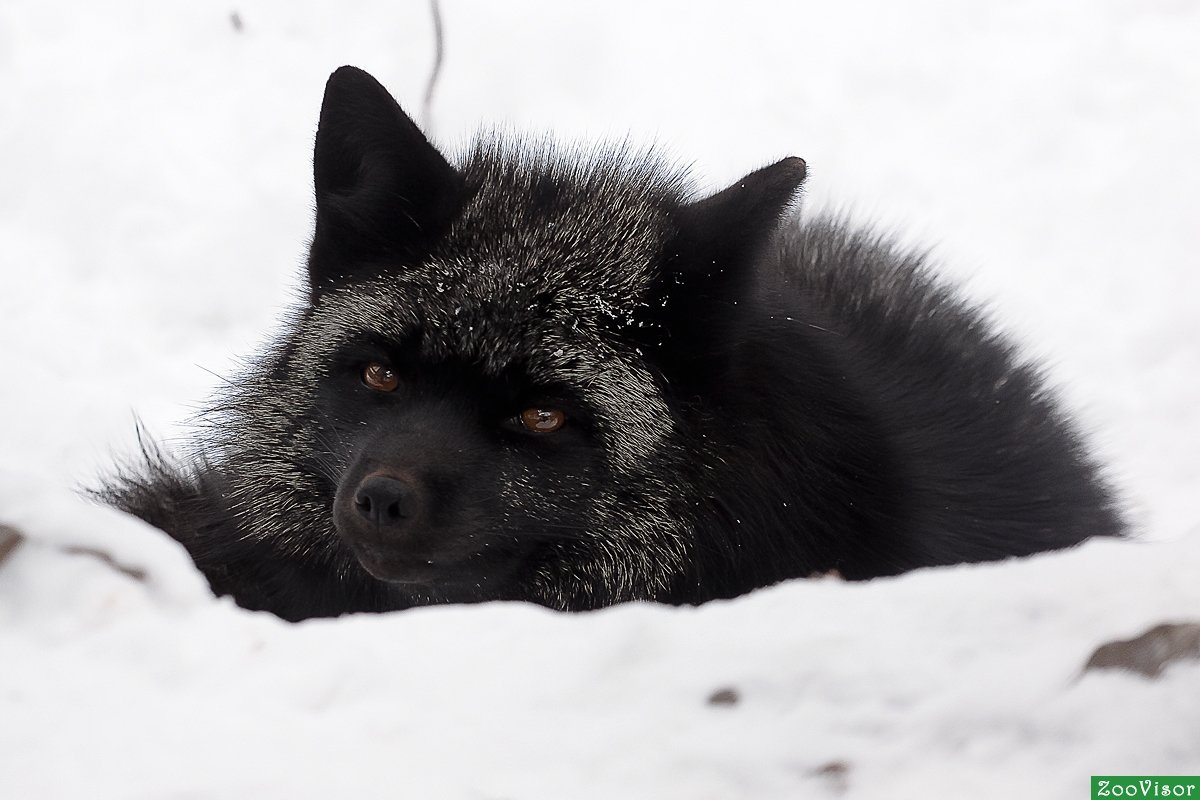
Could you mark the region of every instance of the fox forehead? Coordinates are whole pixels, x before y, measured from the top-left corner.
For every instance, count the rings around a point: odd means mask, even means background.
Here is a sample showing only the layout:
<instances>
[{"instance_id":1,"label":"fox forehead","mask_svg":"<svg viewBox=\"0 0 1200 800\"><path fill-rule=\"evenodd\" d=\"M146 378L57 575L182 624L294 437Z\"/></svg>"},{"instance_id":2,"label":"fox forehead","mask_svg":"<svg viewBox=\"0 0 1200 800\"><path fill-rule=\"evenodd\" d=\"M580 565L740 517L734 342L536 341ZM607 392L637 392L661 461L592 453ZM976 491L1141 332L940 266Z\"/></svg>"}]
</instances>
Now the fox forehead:
<instances>
[{"instance_id":1,"label":"fox forehead","mask_svg":"<svg viewBox=\"0 0 1200 800\"><path fill-rule=\"evenodd\" d=\"M630 320L641 303L644 287L631 284L602 293L584 291L579 284L568 284L565 291L541 281L520 282L501 270L484 267L473 272L467 269L429 271L426 276L410 273L398 278L379 278L323 294L312 309L300 338L312 355L328 357L341 347L366 339L412 348L431 361L452 359L475 364L484 374L495 376L517 366L537 382L552 382L555 374L582 360L636 358L636 349L612 332Z\"/></svg>"}]
</instances>

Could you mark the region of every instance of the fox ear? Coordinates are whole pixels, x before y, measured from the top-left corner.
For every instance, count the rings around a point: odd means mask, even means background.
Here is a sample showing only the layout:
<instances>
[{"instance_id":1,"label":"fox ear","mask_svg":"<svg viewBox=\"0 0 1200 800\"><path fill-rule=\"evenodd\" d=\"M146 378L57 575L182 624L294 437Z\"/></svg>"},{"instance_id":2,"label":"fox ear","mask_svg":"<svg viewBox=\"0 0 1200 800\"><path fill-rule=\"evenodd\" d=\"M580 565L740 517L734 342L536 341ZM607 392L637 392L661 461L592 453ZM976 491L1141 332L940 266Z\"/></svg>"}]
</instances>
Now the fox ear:
<instances>
[{"instance_id":1,"label":"fox ear","mask_svg":"<svg viewBox=\"0 0 1200 800\"><path fill-rule=\"evenodd\" d=\"M628 335L653 349L673 353L666 361L686 370L689 363L699 364L692 377L699 379L711 372L710 354L722 351L720 343L729 339L726 327L735 318L728 310L749 292L758 272L756 256L769 244L791 202L795 199L807 172L804 160L792 156L749 174L731 186L707 198L685 205L676 211L677 232L665 247L663 271L651 289Z\"/></svg>"},{"instance_id":2,"label":"fox ear","mask_svg":"<svg viewBox=\"0 0 1200 800\"><path fill-rule=\"evenodd\" d=\"M788 207L795 198L806 176L806 163L798 157L789 157L747 175L729 187L709 197L683 206L676 212L677 232L666 248L661 290L666 295L660 300L679 309L707 299L720 298L722 302L735 301L744 294L755 276L756 255L769 243Z\"/></svg>"},{"instance_id":3,"label":"fox ear","mask_svg":"<svg viewBox=\"0 0 1200 800\"><path fill-rule=\"evenodd\" d=\"M729 187L709 197L683 207L679 214L680 232L674 249L681 280L710 278L720 283L737 278L737 274L748 271L740 268L767 242L778 226L789 205L795 198L806 176L806 163L798 157L789 157L747 175Z\"/></svg>"},{"instance_id":4,"label":"fox ear","mask_svg":"<svg viewBox=\"0 0 1200 800\"><path fill-rule=\"evenodd\" d=\"M386 259L390 263L419 260L449 224L460 207L464 184L460 175L431 144L384 87L364 71L346 65L335 71L327 81L314 150L316 225L309 257L309 282L314 292L345 280L368 264Z\"/></svg>"}]
</instances>

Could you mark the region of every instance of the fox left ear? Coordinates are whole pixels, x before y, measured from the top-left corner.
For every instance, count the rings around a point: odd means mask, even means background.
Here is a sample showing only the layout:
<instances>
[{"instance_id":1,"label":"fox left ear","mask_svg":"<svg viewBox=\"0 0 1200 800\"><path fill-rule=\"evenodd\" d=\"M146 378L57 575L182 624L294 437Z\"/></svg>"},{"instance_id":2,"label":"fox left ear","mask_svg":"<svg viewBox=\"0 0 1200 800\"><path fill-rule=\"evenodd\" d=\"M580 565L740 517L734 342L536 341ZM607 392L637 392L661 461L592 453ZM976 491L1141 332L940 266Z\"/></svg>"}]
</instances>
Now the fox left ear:
<instances>
[{"instance_id":1,"label":"fox left ear","mask_svg":"<svg viewBox=\"0 0 1200 800\"><path fill-rule=\"evenodd\" d=\"M309 282L314 292L353 277L355 272L382 261L406 263L420 259L451 222L462 202L463 180L382 85L364 71L346 65L333 73L326 86L314 150L316 225L309 257Z\"/></svg>"},{"instance_id":2,"label":"fox left ear","mask_svg":"<svg viewBox=\"0 0 1200 800\"><path fill-rule=\"evenodd\" d=\"M721 274L740 272L739 267L764 246L777 228L789 205L795 198L806 176L806 163L798 157L790 157L751 173L727 188L709 197L683 207L679 213L680 231L673 250L683 279L698 277L696 273L720 281ZM727 280L735 276L727 274Z\"/></svg>"}]
</instances>

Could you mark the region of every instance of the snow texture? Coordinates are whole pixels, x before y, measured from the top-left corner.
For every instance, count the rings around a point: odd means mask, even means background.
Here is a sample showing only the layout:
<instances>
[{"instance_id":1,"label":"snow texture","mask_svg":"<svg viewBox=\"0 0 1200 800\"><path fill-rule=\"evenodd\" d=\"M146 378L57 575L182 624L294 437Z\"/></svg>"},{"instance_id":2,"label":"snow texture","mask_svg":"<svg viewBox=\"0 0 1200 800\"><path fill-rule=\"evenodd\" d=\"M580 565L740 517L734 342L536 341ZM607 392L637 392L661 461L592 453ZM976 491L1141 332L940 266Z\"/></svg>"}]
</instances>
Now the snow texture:
<instances>
[{"instance_id":1,"label":"snow texture","mask_svg":"<svg viewBox=\"0 0 1200 800\"><path fill-rule=\"evenodd\" d=\"M187 439L189 413L268 333L298 284L311 218L310 150L325 77L344 62L368 68L416 113L434 51L427 3L203 2L5 0L0 18L0 538L24 537L0 563L0 798L731 798L1082 797L1090 774L1200 774L1200 661L1180 660L1154 680L1119 670L1083 671L1095 648L1166 622L1200 621L1200 313L1200 157L1200 6L1181 0L1016 0L1007 3L859 0L837 3L443 2L447 55L433 109L435 138L453 151L480 125L665 143L711 189L789 153L809 161L808 209L839 209L933 248L944 271L1050 367L1057 386L1094 435L1142 536L1009 563L930 570L865 584L802 580L696 609L631 605L579 616L517 604L441 608L291 625L212 598L180 547L149 527L77 495L115 455L134 449L134 412L172 447Z\"/></svg>"}]
</instances>

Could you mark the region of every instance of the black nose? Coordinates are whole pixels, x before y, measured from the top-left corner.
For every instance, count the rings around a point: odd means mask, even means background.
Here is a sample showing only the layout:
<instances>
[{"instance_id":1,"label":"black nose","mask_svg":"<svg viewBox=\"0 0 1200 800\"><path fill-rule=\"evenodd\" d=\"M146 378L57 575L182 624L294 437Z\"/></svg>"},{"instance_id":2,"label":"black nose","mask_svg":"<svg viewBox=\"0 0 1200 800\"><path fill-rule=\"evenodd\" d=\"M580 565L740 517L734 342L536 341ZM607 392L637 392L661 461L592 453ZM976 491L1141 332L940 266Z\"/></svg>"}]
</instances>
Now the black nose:
<instances>
[{"instance_id":1,"label":"black nose","mask_svg":"<svg viewBox=\"0 0 1200 800\"><path fill-rule=\"evenodd\" d=\"M381 527L393 527L401 524L414 513L414 491L411 485L404 481L390 476L377 474L366 477L359 486L355 495L355 506L359 514L368 521Z\"/></svg>"}]
</instances>

